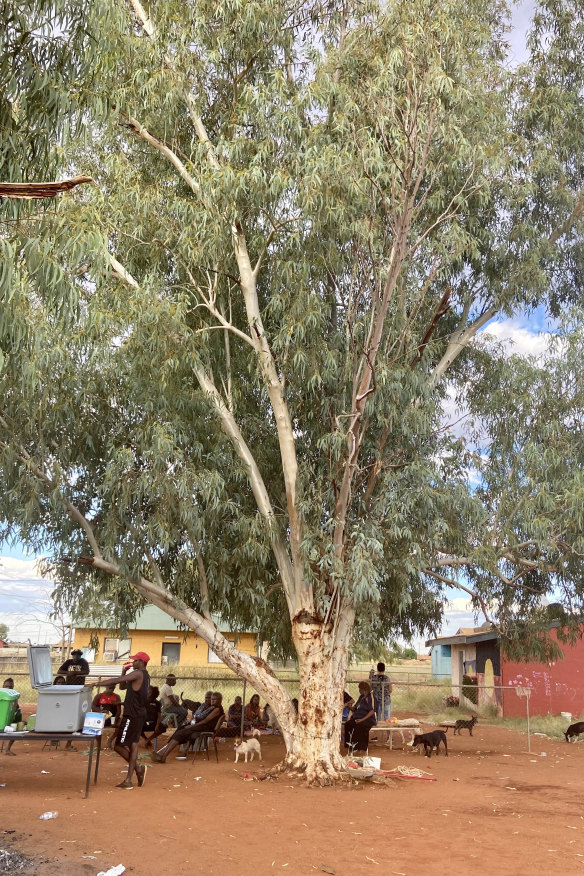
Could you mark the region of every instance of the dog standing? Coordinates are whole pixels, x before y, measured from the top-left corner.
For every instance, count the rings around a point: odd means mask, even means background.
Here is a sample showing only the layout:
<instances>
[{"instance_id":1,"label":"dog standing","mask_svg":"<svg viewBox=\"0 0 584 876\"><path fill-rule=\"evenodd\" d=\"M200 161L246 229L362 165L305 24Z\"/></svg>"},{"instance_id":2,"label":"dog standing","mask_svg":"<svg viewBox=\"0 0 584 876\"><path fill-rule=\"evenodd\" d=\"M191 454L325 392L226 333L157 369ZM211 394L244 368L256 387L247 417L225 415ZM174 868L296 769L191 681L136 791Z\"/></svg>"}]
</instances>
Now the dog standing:
<instances>
[{"instance_id":1,"label":"dog standing","mask_svg":"<svg viewBox=\"0 0 584 876\"><path fill-rule=\"evenodd\" d=\"M453 734L461 735L461 730L465 728L469 730L469 735L472 736L473 735L472 731L474 726L478 721L477 716L473 715L470 719L457 719L455 723Z\"/></svg>"},{"instance_id":2,"label":"dog standing","mask_svg":"<svg viewBox=\"0 0 584 876\"><path fill-rule=\"evenodd\" d=\"M425 756L429 758L431 757L432 750L436 749L436 755L439 756L440 743L443 743L446 756L448 756L447 738L445 732L441 730L435 730L427 733L415 735L411 747L416 748L422 745L424 746Z\"/></svg>"},{"instance_id":3,"label":"dog standing","mask_svg":"<svg viewBox=\"0 0 584 876\"><path fill-rule=\"evenodd\" d=\"M564 733L567 743L574 739L574 742L576 737L584 732L584 722L578 722L569 726Z\"/></svg>"},{"instance_id":4,"label":"dog standing","mask_svg":"<svg viewBox=\"0 0 584 876\"><path fill-rule=\"evenodd\" d=\"M248 758L248 754L250 754L250 761L254 759L254 754L258 753L260 762L262 761L261 745L256 738L251 738L244 740L238 738L235 740L234 749L236 754L235 757L235 763L237 763L240 754L244 755L244 759L247 764Z\"/></svg>"}]
</instances>

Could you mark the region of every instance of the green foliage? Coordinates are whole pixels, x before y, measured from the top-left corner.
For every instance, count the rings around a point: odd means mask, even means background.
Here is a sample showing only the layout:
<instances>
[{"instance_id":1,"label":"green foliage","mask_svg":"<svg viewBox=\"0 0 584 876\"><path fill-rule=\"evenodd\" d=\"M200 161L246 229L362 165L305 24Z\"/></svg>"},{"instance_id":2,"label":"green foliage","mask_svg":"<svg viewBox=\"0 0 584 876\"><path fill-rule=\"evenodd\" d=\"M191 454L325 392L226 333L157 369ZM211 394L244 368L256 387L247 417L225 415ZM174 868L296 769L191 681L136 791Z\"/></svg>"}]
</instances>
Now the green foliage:
<instances>
[{"instance_id":1,"label":"green foliage","mask_svg":"<svg viewBox=\"0 0 584 876\"><path fill-rule=\"evenodd\" d=\"M0 640L7 641L8 638L9 628L5 623L0 623Z\"/></svg>"},{"instance_id":2,"label":"green foliage","mask_svg":"<svg viewBox=\"0 0 584 876\"><path fill-rule=\"evenodd\" d=\"M462 5L453 0L347 3L343 10L318 2L152 2L153 38L122 3L7 2L0 74L3 177L17 180L74 171L91 174L96 184L41 209L2 204L6 220L0 238L1 537L18 536L36 551L47 550L58 579L58 604L127 624L141 601L125 583L155 577L188 606L220 614L236 630L256 628L280 658L291 653L289 605L275 541L284 541L316 617L333 616L341 603L355 608L358 646L372 653L380 642L439 629L448 582L465 581L477 606L490 603L511 643L538 618L543 594L557 591L572 635L582 614L583 574L581 298L584 113L581 99L584 16L577 0L542 2L533 21L530 63L510 73L505 60L506 5L498 0ZM505 359L492 343L469 343L489 316L537 309L563 317L557 348L545 360ZM243 235L256 276L259 315L291 424L297 464L293 515L274 403L255 343L261 322L247 311L233 232ZM249 447L271 501L272 516L260 512L240 443ZM208 374L241 432L232 439L196 374ZM443 405L448 395L471 417L461 438L444 426ZM120 569L119 579L75 562L96 549ZM368 369L372 373L357 424L358 388ZM351 471L348 498L339 512L346 471ZM111 254L137 282L124 282ZM355 434L359 443L354 467L350 459Z\"/></svg>"}]
</instances>

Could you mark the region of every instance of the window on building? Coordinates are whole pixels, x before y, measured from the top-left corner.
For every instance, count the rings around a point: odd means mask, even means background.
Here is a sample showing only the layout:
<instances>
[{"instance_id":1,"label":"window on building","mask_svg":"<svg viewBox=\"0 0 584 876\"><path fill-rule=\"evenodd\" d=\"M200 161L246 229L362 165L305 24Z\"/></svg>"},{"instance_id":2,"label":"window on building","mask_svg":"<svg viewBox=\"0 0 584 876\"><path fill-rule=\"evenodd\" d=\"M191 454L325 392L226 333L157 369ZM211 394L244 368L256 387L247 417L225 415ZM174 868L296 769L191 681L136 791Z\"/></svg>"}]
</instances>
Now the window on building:
<instances>
[{"instance_id":1,"label":"window on building","mask_svg":"<svg viewBox=\"0 0 584 876\"><path fill-rule=\"evenodd\" d=\"M104 642L103 658L104 662L117 662L123 660L127 660L131 654L131 638L105 637Z\"/></svg>"},{"instance_id":2,"label":"window on building","mask_svg":"<svg viewBox=\"0 0 584 876\"><path fill-rule=\"evenodd\" d=\"M173 664L180 664L180 651L181 647L179 643L162 643L162 665Z\"/></svg>"}]
</instances>

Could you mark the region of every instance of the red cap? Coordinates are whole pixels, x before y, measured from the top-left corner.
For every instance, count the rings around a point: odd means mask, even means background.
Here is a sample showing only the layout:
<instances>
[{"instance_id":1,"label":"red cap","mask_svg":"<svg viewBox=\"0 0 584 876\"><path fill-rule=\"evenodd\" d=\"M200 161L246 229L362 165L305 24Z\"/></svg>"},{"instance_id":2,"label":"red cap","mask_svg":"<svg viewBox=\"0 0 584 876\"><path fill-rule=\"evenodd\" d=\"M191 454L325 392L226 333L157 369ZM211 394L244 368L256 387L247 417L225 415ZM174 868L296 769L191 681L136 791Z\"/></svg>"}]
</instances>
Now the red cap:
<instances>
[{"instance_id":1,"label":"red cap","mask_svg":"<svg viewBox=\"0 0 584 876\"><path fill-rule=\"evenodd\" d=\"M146 664L149 662L150 658L148 654L144 652L140 651L141 652L138 652L134 655L130 655L130 659L133 660L140 660L144 662Z\"/></svg>"}]
</instances>

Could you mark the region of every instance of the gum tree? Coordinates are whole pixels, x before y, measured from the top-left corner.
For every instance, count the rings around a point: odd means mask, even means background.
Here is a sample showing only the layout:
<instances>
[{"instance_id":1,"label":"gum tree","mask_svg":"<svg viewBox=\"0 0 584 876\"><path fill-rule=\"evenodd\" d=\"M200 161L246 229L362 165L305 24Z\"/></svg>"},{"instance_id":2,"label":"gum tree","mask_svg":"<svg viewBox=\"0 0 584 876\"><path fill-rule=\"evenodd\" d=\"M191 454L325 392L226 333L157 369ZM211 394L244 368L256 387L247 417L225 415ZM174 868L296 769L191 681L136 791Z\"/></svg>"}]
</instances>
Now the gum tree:
<instances>
[{"instance_id":1,"label":"gum tree","mask_svg":"<svg viewBox=\"0 0 584 876\"><path fill-rule=\"evenodd\" d=\"M140 601L150 601L204 638L225 663L250 681L278 713L288 753L281 768L302 771L310 782L327 782L339 776L340 700L351 642L437 627L447 587L460 586L496 622L512 647L530 624L542 627L542 596L561 590L567 628L576 630L582 595L581 380L576 354L579 329L582 194L581 3L543 3L533 23L530 64L509 73L504 57L505 4L484 0L463 8L447 0L329 4L314 2L153 3L148 9L133 0L128 4L99 3L63 24L71 68L47 64L66 124L46 149L66 170L91 176L95 185L60 199L49 211L34 206L4 228L0 331L3 361L0 425L4 534L51 552L61 603L127 623ZM506 359L479 334L494 317L539 308L564 318L561 343L545 362ZM243 654L216 630L211 611L241 629L256 626L278 654L292 647L300 669L299 715L267 664ZM18 74L9 116L20 133L9 153L12 180L38 177L38 167L23 147L39 108L18 114L30 82ZM443 408L455 397L467 423L463 438L447 426ZM25 48L39 29L23 28Z\"/></svg>"}]
</instances>

